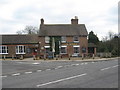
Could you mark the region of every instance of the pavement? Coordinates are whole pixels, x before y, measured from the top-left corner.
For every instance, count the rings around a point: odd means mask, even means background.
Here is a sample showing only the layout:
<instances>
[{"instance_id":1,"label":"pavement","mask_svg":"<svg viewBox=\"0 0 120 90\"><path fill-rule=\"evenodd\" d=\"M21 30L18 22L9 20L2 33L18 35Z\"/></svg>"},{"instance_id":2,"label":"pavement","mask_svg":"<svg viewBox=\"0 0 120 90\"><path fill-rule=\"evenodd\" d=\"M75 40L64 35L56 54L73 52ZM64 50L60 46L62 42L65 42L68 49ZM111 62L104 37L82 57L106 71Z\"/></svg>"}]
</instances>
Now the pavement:
<instances>
[{"instance_id":1,"label":"pavement","mask_svg":"<svg viewBox=\"0 0 120 90\"><path fill-rule=\"evenodd\" d=\"M18 61L96 61L103 60L107 60L120 59L120 57L115 57L107 58L103 58L95 57L94 59L92 58L86 58L82 59L80 56L80 58L76 57L77 58L72 58L69 60L69 58L57 59L59 60L53 59L45 59L47 60L41 59L33 60L33 58L24 58L23 60L17 59L11 60L13 59L4 59L7 60ZM3 60L2 58L1 60Z\"/></svg>"},{"instance_id":2,"label":"pavement","mask_svg":"<svg viewBox=\"0 0 120 90\"><path fill-rule=\"evenodd\" d=\"M84 60L61 60L63 61L57 60L49 60L45 61L41 60L32 60L27 59L23 60L2 60L2 73L0 76L2 79L2 87L5 88L118 88L118 69L119 65L118 62L118 58L112 58L110 59L106 58L108 59L102 59L98 60L98 59L82 61ZM53 61L55 62L50 62Z\"/></svg>"}]
</instances>

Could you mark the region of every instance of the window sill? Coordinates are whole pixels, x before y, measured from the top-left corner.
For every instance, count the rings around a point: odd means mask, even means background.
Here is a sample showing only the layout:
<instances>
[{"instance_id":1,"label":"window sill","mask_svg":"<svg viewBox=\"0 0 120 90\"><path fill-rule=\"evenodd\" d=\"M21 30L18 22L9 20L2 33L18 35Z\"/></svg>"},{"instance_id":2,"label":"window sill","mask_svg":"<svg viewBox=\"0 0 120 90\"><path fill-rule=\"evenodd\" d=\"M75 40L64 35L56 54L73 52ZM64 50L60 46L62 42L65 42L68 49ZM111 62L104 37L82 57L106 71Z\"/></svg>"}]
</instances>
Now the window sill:
<instances>
[{"instance_id":1,"label":"window sill","mask_svg":"<svg viewBox=\"0 0 120 90\"><path fill-rule=\"evenodd\" d=\"M61 41L61 43L66 43L66 41Z\"/></svg>"},{"instance_id":2,"label":"window sill","mask_svg":"<svg viewBox=\"0 0 120 90\"><path fill-rule=\"evenodd\" d=\"M27 54L25 53L15 53L18 54Z\"/></svg>"},{"instance_id":3,"label":"window sill","mask_svg":"<svg viewBox=\"0 0 120 90\"><path fill-rule=\"evenodd\" d=\"M1 54L9 54L7 53L0 53Z\"/></svg>"},{"instance_id":4,"label":"window sill","mask_svg":"<svg viewBox=\"0 0 120 90\"><path fill-rule=\"evenodd\" d=\"M51 43L49 42L44 42L47 43Z\"/></svg>"},{"instance_id":5,"label":"window sill","mask_svg":"<svg viewBox=\"0 0 120 90\"><path fill-rule=\"evenodd\" d=\"M74 41L75 43L79 43L79 41Z\"/></svg>"}]
</instances>

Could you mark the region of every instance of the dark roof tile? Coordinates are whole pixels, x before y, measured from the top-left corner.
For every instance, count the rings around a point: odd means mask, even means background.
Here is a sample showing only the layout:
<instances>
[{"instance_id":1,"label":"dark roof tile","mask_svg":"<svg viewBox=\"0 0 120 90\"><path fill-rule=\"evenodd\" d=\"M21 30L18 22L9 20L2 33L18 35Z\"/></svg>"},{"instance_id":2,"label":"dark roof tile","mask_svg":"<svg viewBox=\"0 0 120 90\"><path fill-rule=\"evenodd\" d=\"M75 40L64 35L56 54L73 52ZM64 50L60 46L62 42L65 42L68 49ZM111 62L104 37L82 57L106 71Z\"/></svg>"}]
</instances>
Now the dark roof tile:
<instances>
[{"instance_id":1,"label":"dark roof tile","mask_svg":"<svg viewBox=\"0 0 120 90\"><path fill-rule=\"evenodd\" d=\"M15 34L17 35L1 35L0 36L2 36L2 44L22 44L25 43L23 44L27 43L25 44L30 43L37 43L38 41L38 35L19 35Z\"/></svg>"},{"instance_id":2,"label":"dark roof tile","mask_svg":"<svg viewBox=\"0 0 120 90\"><path fill-rule=\"evenodd\" d=\"M39 36L70 36L79 35L83 35L87 36L88 34L87 30L84 24L79 24L75 25L69 24L52 24L54 25L47 24L43 24L45 25L41 25L40 28Z\"/></svg>"}]
</instances>

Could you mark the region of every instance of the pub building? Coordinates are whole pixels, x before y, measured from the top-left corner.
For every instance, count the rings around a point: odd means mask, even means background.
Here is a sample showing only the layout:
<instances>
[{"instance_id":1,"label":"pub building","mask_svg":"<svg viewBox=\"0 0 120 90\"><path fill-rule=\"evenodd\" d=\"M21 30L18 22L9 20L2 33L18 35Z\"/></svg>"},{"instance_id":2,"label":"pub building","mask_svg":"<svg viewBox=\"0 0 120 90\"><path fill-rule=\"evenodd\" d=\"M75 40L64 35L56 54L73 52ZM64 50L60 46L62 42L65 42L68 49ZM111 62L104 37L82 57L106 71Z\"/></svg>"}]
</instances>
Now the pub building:
<instances>
[{"instance_id":1,"label":"pub building","mask_svg":"<svg viewBox=\"0 0 120 90\"><path fill-rule=\"evenodd\" d=\"M52 52L53 55L64 56L78 57L83 55L87 55L88 53L88 42L87 38L88 34L85 24L78 24L78 18L76 15L74 19L71 19L71 24L44 24L44 18L40 19L40 24L39 33L36 35L17 35L19 34L11 35L1 35L2 37L2 43L0 46L0 53L1 57L5 59L6 58L22 58L33 57L33 55L37 55L40 58L47 58L48 53Z\"/></svg>"}]
</instances>

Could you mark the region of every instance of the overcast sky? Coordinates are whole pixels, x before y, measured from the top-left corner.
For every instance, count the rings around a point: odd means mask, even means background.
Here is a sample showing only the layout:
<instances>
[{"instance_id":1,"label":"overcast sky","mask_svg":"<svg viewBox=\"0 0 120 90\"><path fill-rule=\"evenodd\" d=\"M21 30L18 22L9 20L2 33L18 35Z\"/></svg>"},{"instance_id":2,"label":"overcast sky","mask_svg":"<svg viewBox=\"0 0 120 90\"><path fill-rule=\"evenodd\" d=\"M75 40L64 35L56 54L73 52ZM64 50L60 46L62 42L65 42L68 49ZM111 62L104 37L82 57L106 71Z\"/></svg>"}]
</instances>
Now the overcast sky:
<instances>
[{"instance_id":1,"label":"overcast sky","mask_svg":"<svg viewBox=\"0 0 120 90\"><path fill-rule=\"evenodd\" d=\"M88 31L89 32L92 30L99 38L103 38L101 37L106 36L109 31L116 33L118 32L118 1L120 0L0 0L0 33L3 34L15 34L16 32L16 31L24 29L26 25L30 25L34 26L39 27L41 18L45 18L44 19L45 24L70 24L71 22L71 18L74 18L74 16L78 16L79 20L79 24L85 24Z\"/></svg>"}]
</instances>

